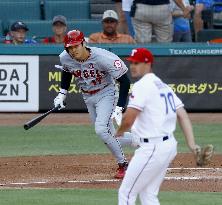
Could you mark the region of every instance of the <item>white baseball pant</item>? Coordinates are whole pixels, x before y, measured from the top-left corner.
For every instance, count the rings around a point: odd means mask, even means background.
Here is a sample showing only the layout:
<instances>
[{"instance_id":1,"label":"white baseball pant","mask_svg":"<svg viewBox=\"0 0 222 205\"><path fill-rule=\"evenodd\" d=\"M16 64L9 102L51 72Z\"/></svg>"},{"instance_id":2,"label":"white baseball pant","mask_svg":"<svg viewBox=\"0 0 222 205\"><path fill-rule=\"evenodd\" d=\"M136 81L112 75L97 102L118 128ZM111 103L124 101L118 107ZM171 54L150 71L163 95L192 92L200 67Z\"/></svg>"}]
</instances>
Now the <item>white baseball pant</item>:
<instances>
[{"instance_id":1,"label":"white baseball pant","mask_svg":"<svg viewBox=\"0 0 222 205\"><path fill-rule=\"evenodd\" d=\"M173 160L177 153L177 142L172 135L168 140L162 142L162 138L157 138L152 141L148 143L140 143L140 148L137 149L132 159L129 164L126 174L122 182L121 186L119 190L119 205L134 205L138 194L142 205L159 205L158 195L159 189L161 184L164 179L167 169L171 161Z\"/></svg>"}]
</instances>

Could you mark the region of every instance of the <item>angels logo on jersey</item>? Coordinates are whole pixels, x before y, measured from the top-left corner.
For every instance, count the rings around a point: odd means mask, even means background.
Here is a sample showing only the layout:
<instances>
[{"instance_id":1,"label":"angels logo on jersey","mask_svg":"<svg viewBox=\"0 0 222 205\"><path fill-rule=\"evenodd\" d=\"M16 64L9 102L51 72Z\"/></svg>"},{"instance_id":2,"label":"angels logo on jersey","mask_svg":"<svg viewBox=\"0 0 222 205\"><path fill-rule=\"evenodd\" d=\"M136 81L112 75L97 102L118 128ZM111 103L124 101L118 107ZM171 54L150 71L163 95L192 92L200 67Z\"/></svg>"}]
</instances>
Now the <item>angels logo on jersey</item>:
<instances>
[{"instance_id":1,"label":"angels logo on jersey","mask_svg":"<svg viewBox=\"0 0 222 205\"><path fill-rule=\"evenodd\" d=\"M114 66L118 69L122 68L122 64L120 60L115 60L114 62Z\"/></svg>"}]
</instances>

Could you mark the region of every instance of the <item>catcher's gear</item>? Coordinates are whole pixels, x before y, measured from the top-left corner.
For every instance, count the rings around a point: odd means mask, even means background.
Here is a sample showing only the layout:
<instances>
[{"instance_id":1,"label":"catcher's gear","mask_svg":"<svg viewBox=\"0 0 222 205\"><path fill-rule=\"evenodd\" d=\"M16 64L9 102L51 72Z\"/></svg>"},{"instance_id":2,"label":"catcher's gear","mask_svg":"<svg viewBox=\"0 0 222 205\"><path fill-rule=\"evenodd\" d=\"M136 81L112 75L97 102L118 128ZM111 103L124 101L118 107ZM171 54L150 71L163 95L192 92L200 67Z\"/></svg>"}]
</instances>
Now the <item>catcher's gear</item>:
<instances>
[{"instance_id":1,"label":"catcher's gear","mask_svg":"<svg viewBox=\"0 0 222 205\"><path fill-rule=\"evenodd\" d=\"M59 106L59 110L66 108L65 107L65 103L64 102L66 98L66 94L60 92L54 100L54 106L57 107Z\"/></svg>"},{"instance_id":2,"label":"catcher's gear","mask_svg":"<svg viewBox=\"0 0 222 205\"><path fill-rule=\"evenodd\" d=\"M73 31L69 31L66 35L64 39L64 47L67 48L73 46L78 45L84 42L85 41L83 32L82 32L78 30L71 30Z\"/></svg>"},{"instance_id":3,"label":"catcher's gear","mask_svg":"<svg viewBox=\"0 0 222 205\"><path fill-rule=\"evenodd\" d=\"M122 120L122 116L123 108L118 106L117 105L113 113L111 118L114 119L115 119L117 125L120 126Z\"/></svg>"},{"instance_id":4,"label":"catcher's gear","mask_svg":"<svg viewBox=\"0 0 222 205\"><path fill-rule=\"evenodd\" d=\"M197 166L202 166L207 165L211 162L214 150L214 146L211 144L210 144L206 145L206 146L202 148L198 146L196 148L195 152L196 156L196 160Z\"/></svg>"}]
</instances>

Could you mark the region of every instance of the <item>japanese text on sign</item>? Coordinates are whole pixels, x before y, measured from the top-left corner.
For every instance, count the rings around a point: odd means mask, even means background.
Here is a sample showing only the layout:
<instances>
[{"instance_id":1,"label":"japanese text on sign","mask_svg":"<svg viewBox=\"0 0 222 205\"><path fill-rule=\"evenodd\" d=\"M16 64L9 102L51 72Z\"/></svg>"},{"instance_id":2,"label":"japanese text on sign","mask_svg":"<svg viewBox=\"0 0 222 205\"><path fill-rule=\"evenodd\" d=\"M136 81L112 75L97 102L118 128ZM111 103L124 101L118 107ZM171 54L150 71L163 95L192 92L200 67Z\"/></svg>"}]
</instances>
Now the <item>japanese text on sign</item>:
<instances>
[{"instance_id":1,"label":"japanese text on sign","mask_svg":"<svg viewBox=\"0 0 222 205\"><path fill-rule=\"evenodd\" d=\"M61 82L61 72L49 72L49 82L54 82L49 86L48 91L52 92L51 91L59 92L60 88L60 83L58 82ZM73 75L71 82L70 87L68 92L70 93L74 93L75 94L80 93L80 89L78 88L74 82L74 77Z\"/></svg>"},{"instance_id":2,"label":"japanese text on sign","mask_svg":"<svg viewBox=\"0 0 222 205\"><path fill-rule=\"evenodd\" d=\"M184 94L215 94L222 91L222 85L221 85L218 83L208 83L204 82L205 83L190 83L184 84L186 83L174 84L169 84L169 85L175 93Z\"/></svg>"}]
</instances>

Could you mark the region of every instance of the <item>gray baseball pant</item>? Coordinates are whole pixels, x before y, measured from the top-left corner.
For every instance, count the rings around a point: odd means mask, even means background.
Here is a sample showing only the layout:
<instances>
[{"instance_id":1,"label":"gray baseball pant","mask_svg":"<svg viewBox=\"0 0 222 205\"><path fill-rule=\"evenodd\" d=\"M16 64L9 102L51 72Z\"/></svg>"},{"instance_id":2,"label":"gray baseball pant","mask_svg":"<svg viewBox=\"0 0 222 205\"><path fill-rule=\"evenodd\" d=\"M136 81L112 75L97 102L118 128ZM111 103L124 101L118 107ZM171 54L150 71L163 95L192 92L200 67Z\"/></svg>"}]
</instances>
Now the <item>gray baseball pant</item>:
<instances>
[{"instance_id":1,"label":"gray baseball pant","mask_svg":"<svg viewBox=\"0 0 222 205\"><path fill-rule=\"evenodd\" d=\"M118 98L118 91L114 84L113 86L112 84L103 89L97 93L93 95L87 94L83 94L83 97L87 107L92 121L95 126L95 131L96 133L105 144L115 157L118 163L122 163L126 161L125 157L120 144L118 140L114 137L115 131L115 130L112 119L111 118L113 112L116 106Z\"/></svg>"}]
</instances>

